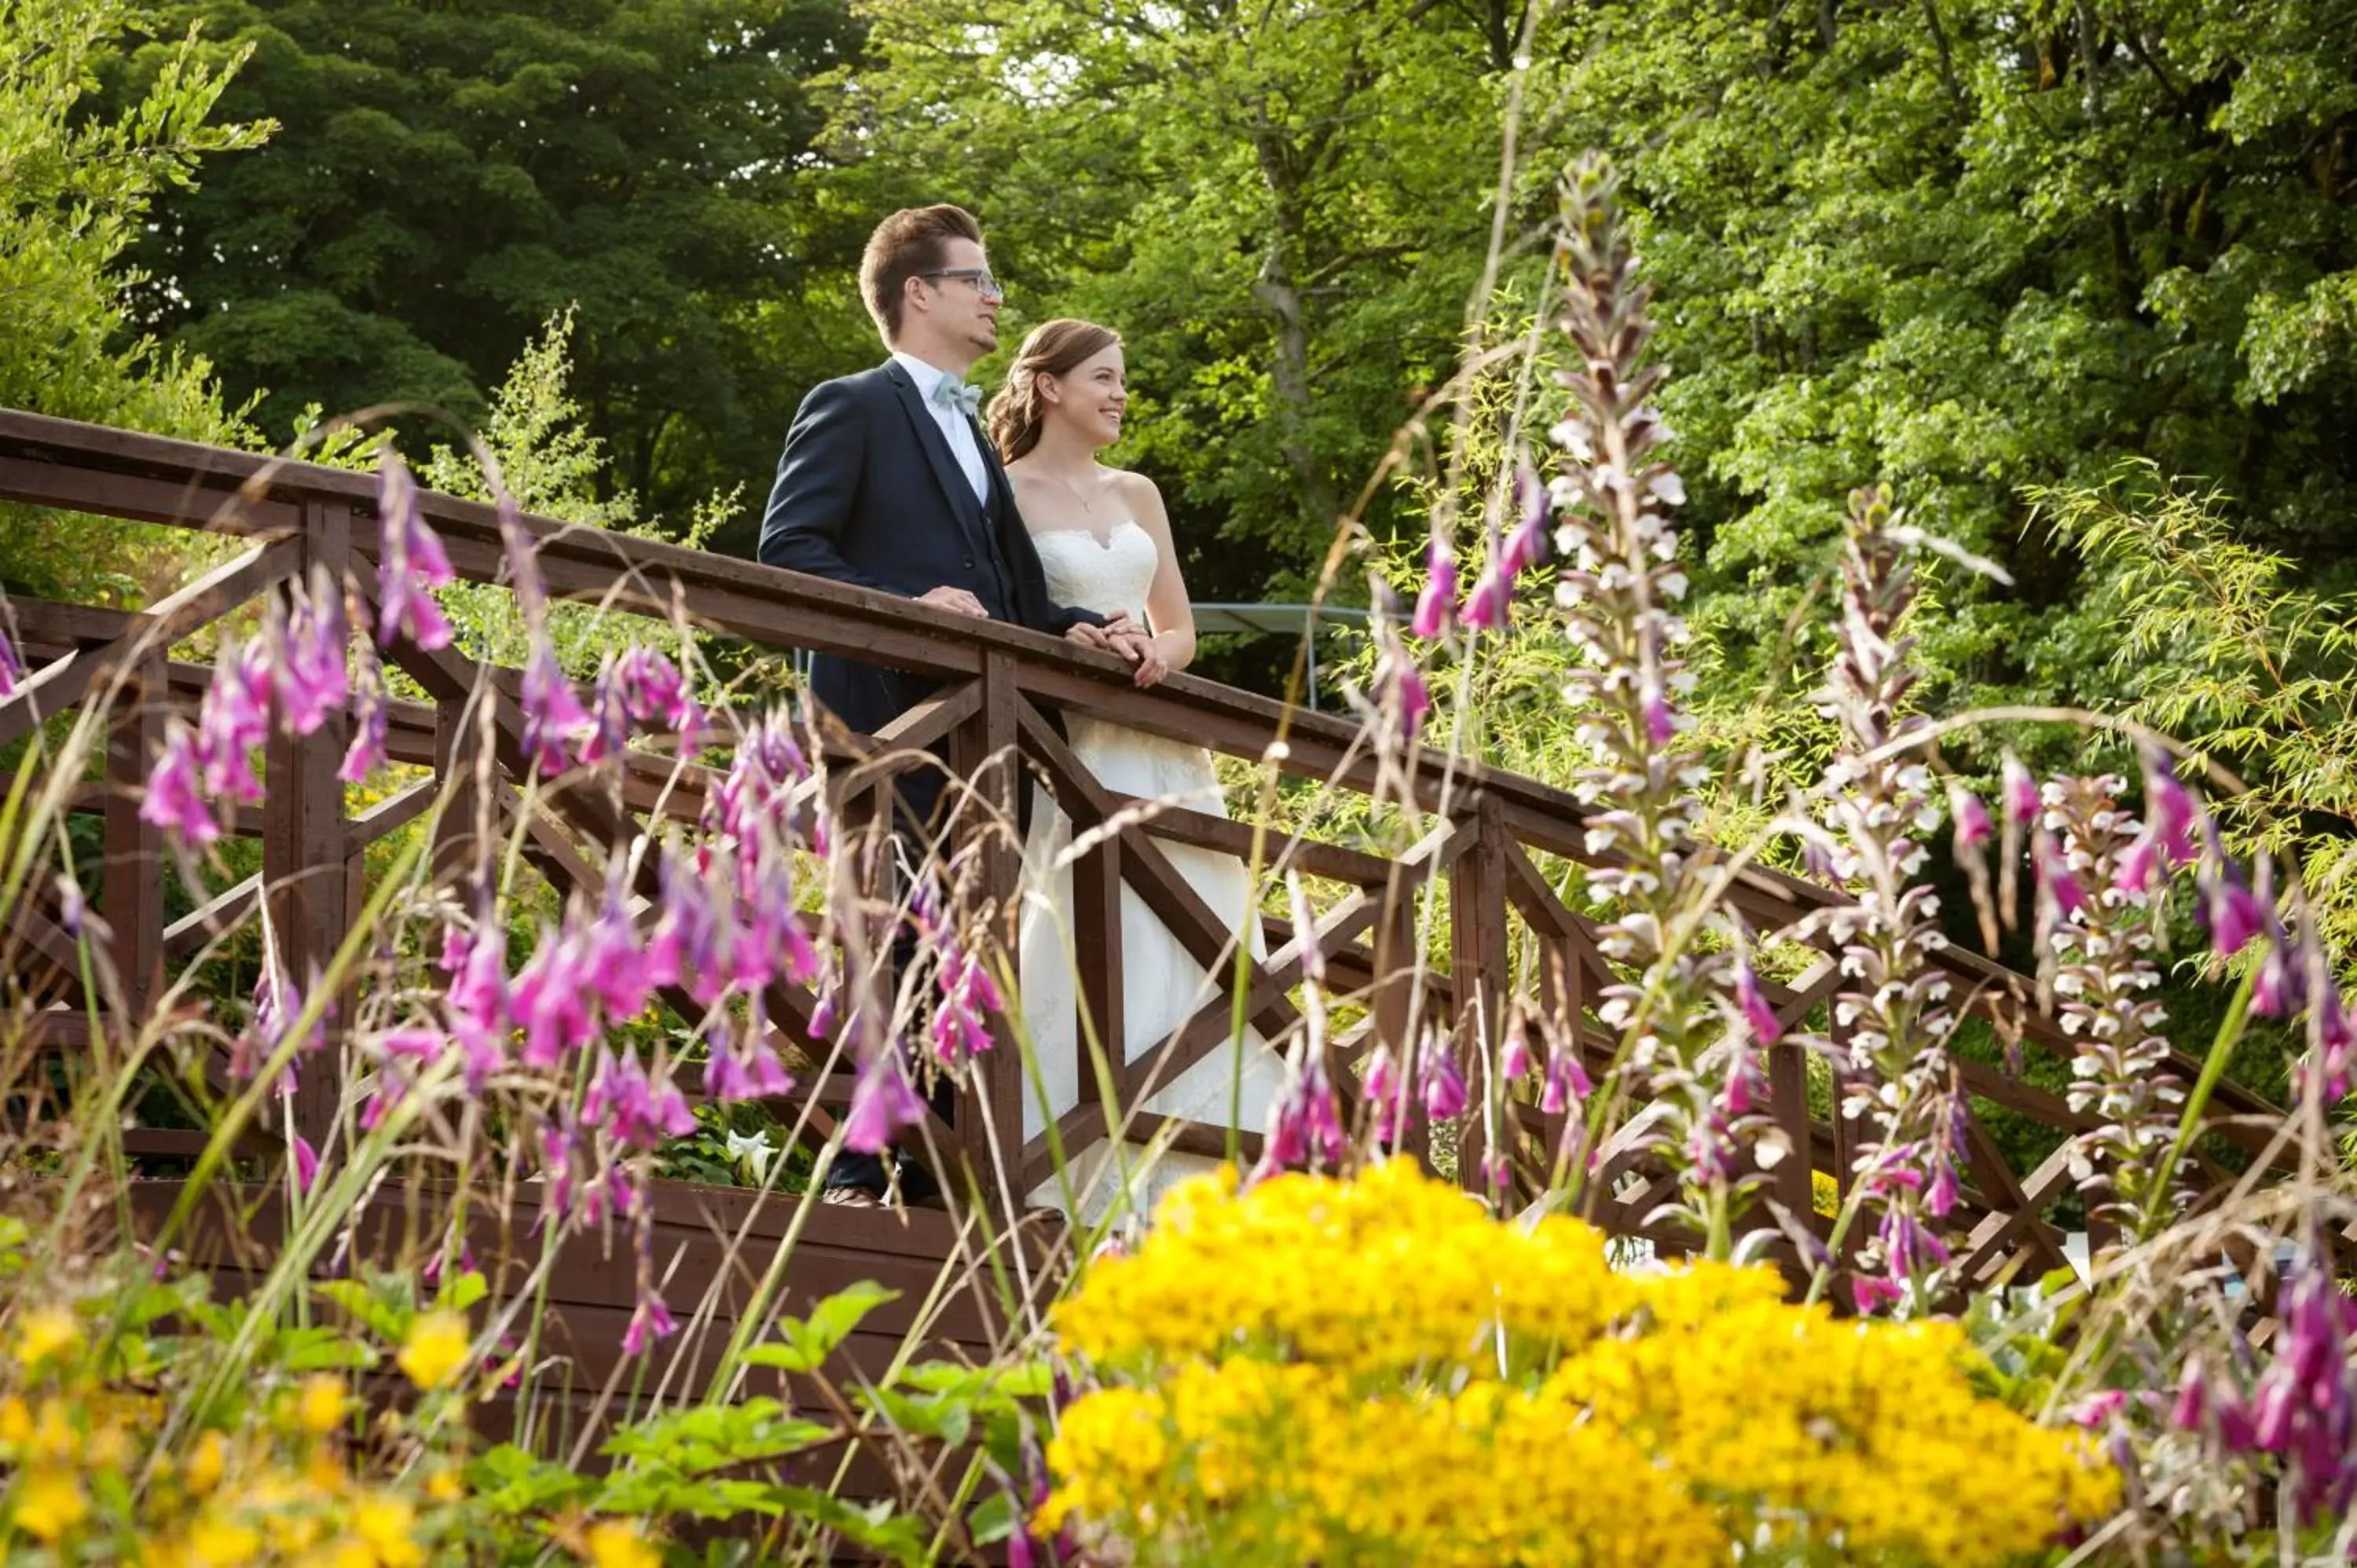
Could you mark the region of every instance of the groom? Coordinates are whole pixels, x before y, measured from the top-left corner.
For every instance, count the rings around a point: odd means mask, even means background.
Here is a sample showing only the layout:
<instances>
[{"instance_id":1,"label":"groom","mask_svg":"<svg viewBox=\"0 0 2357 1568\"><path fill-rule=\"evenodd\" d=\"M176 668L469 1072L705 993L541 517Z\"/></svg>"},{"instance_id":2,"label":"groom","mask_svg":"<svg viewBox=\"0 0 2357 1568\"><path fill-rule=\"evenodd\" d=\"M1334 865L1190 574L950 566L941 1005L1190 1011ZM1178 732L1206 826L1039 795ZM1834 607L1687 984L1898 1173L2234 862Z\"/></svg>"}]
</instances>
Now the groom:
<instances>
[{"instance_id":1,"label":"groom","mask_svg":"<svg viewBox=\"0 0 2357 1568\"><path fill-rule=\"evenodd\" d=\"M1138 660L1144 639L1128 618L1055 605L1003 467L974 418L980 392L962 381L972 365L996 348L1001 290L989 270L979 223L962 209L945 204L893 212L870 235L860 271L861 292L891 357L879 367L817 385L804 397L788 436L767 507L757 554L762 562L1057 635ZM836 656L819 656L812 665L812 692L854 732L875 733L938 689L931 679ZM922 864L938 832L942 774L930 766L901 774L894 824L912 863ZM828 1201L871 1206L888 1190L887 1172L877 1156L844 1154L830 1167ZM899 1156L904 1189L914 1201L936 1190L930 1177ZM946 1082L935 1084L933 1104L946 1115L952 1099ZM912 956L906 932L895 947L896 964Z\"/></svg>"}]
</instances>

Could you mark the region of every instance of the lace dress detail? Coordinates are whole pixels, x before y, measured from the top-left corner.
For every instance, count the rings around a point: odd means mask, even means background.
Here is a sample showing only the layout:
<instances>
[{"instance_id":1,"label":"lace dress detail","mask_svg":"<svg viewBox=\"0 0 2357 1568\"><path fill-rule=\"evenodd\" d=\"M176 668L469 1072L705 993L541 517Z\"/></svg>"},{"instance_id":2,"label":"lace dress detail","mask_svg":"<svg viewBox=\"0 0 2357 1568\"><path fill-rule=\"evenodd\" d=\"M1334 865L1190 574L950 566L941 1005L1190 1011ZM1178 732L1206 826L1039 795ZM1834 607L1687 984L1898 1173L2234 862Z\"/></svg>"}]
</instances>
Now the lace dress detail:
<instances>
[{"instance_id":1,"label":"lace dress detail","mask_svg":"<svg viewBox=\"0 0 2357 1568\"><path fill-rule=\"evenodd\" d=\"M1069 911L1072 908L1069 822L1060 811L1035 809L1025 860L1025 906L1018 962L1023 1015L1048 1101L1059 1114L1078 1102L1081 1083L1096 1081L1079 1031ZM1220 993L1203 968L1130 887L1121 893L1124 1048L1131 1062L1149 1054L1180 1024ZM1201 746L1078 715L1066 716L1067 738L1075 756L1107 789L1219 815L1227 814L1209 750ZM1076 530L1034 535L1052 601L1104 614L1125 610L1139 625L1160 558L1153 535L1133 521L1123 521L1103 537ZM1144 1215L1168 1187L1217 1163L1200 1156L1152 1150L1142 1141L1098 1141L1086 1150L1065 1150L1080 1219L1093 1221L1119 1204ZM1157 845L1228 929L1244 931L1256 957L1265 953L1246 869L1235 858L1162 840ZM1235 1048L1223 1044L1174 1077L1166 1073L1142 1107L1122 1106L1122 1112L1182 1116L1215 1127L1228 1123ZM1254 1033L1243 1042L1242 1126L1261 1131L1282 1082L1282 1062ZM1026 1087L1026 1140L1045 1126L1039 1096ZM1052 1177L1030 1196L1033 1202L1062 1204L1064 1189Z\"/></svg>"}]
</instances>

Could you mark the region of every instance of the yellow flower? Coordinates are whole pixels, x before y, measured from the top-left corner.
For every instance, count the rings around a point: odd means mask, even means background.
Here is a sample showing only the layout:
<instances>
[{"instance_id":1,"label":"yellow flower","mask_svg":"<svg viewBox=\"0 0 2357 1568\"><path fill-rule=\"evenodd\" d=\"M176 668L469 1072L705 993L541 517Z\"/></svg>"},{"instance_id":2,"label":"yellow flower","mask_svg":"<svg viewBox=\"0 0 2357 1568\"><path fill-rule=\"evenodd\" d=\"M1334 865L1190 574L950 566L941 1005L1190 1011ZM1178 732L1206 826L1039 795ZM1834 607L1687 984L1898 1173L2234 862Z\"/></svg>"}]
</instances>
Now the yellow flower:
<instances>
[{"instance_id":1,"label":"yellow flower","mask_svg":"<svg viewBox=\"0 0 2357 1568\"><path fill-rule=\"evenodd\" d=\"M12 1394L0 1402L0 1444L12 1449L19 1447L32 1440L35 1429L30 1407L21 1396Z\"/></svg>"},{"instance_id":2,"label":"yellow flower","mask_svg":"<svg viewBox=\"0 0 2357 1568\"><path fill-rule=\"evenodd\" d=\"M57 1305L33 1309L20 1318L14 1356L21 1366L30 1369L55 1356L70 1353L81 1344L81 1333L78 1319L70 1309Z\"/></svg>"},{"instance_id":3,"label":"yellow flower","mask_svg":"<svg viewBox=\"0 0 2357 1568\"><path fill-rule=\"evenodd\" d=\"M605 1520L590 1527L587 1536L587 1560L597 1568L661 1568L661 1553L644 1539L634 1523L622 1520Z\"/></svg>"},{"instance_id":4,"label":"yellow flower","mask_svg":"<svg viewBox=\"0 0 2357 1568\"><path fill-rule=\"evenodd\" d=\"M373 1552L382 1568L419 1568L425 1561L425 1552L414 1541L414 1509L406 1501L398 1498L379 1496L364 1498L354 1510L352 1530Z\"/></svg>"},{"instance_id":5,"label":"yellow flower","mask_svg":"<svg viewBox=\"0 0 2357 1568\"><path fill-rule=\"evenodd\" d=\"M188 1535L185 1560L194 1568L236 1568L253 1560L262 1549L261 1538L254 1530L240 1522L210 1512L193 1526Z\"/></svg>"},{"instance_id":6,"label":"yellow flower","mask_svg":"<svg viewBox=\"0 0 2357 1568\"><path fill-rule=\"evenodd\" d=\"M449 1310L438 1310L419 1316L413 1323L406 1340L395 1361L418 1388L430 1391L448 1383L465 1364L470 1348L470 1335L464 1316Z\"/></svg>"},{"instance_id":7,"label":"yellow flower","mask_svg":"<svg viewBox=\"0 0 2357 1568\"><path fill-rule=\"evenodd\" d=\"M200 1497L210 1491L222 1477L229 1455L229 1445L221 1432L208 1430L199 1434L193 1449L186 1462L183 1473L184 1485L190 1495Z\"/></svg>"},{"instance_id":8,"label":"yellow flower","mask_svg":"<svg viewBox=\"0 0 2357 1568\"><path fill-rule=\"evenodd\" d=\"M15 1524L42 1541L54 1542L87 1517L90 1509L78 1478L67 1471L46 1466L34 1467L24 1480L15 1512Z\"/></svg>"},{"instance_id":9,"label":"yellow flower","mask_svg":"<svg viewBox=\"0 0 2357 1568\"><path fill-rule=\"evenodd\" d=\"M342 1422L347 1405L346 1389L341 1380L329 1374L317 1374L307 1380L303 1385L297 1402L297 1416L302 1428L316 1435L323 1435L335 1430Z\"/></svg>"},{"instance_id":10,"label":"yellow flower","mask_svg":"<svg viewBox=\"0 0 2357 1568\"><path fill-rule=\"evenodd\" d=\"M426 1481L425 1489L428 1498L436 1503L446 1504L459 1501L464 1495L463 1480L456 1470L447 1469L434 1473Z\"/></svg>"}]
</instances>

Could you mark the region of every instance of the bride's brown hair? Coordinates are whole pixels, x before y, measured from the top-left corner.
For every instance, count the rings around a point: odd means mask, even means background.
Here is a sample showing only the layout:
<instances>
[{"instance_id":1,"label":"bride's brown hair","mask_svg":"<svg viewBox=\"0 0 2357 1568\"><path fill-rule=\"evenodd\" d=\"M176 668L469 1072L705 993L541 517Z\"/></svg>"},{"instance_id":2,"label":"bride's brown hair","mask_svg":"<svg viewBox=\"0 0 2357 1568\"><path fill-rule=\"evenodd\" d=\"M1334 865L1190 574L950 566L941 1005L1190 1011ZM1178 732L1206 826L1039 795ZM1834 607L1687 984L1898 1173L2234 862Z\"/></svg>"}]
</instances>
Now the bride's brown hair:
<instances>
[{"instance_id":1,"label":"bride's brown hair","mask_svg":"<svg viewBox=\"0 0 2357 1568\"><path fill-rule=\"evenodd\" d=\"M1038 444L1045 413L1037 386L1040 374L1062 376L1106 349L1121 343L1119 335L1104 327L1079 319L1060 318L1043 323L1026 337L1006 373L1002 388L991 399L987 411L987 430L1003 460L1010 463L1027 455Z\"/></svg>"}]
</instances>

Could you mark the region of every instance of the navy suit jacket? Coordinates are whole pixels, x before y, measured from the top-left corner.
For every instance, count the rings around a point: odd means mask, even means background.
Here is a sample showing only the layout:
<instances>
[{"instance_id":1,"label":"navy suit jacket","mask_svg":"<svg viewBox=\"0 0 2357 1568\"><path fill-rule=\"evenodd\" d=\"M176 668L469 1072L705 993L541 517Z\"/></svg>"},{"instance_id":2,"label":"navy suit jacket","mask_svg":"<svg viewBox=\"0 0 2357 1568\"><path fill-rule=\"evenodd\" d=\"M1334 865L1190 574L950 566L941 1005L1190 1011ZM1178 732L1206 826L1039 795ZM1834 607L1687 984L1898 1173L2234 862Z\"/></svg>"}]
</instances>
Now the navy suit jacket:
<instances>
[{"instance_id":1,"label":"navy suit jacket","mask_svg":"<svg viewBox=\"0 0 2357 1568\"><path fill-rule=\"evenodd\" d=\"M976 429L998 521L995 531L906 369L890 360L877 368L819 384L805 395L788 435L764 516L757 553L763 563L912 598L943 585L967 589L997 619L1060 636L1076 623L1102 624L1102 616L1052 603L1036 548L1021 521L1010 484L989 441ZM871 734L936 691L938 682L924 677L832 655L813 660L813 690L852 730Z\"/></svg>"}]
</instances>

